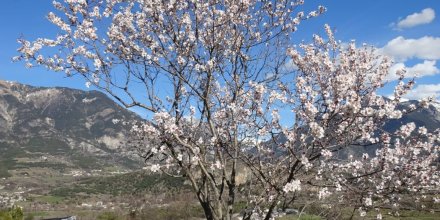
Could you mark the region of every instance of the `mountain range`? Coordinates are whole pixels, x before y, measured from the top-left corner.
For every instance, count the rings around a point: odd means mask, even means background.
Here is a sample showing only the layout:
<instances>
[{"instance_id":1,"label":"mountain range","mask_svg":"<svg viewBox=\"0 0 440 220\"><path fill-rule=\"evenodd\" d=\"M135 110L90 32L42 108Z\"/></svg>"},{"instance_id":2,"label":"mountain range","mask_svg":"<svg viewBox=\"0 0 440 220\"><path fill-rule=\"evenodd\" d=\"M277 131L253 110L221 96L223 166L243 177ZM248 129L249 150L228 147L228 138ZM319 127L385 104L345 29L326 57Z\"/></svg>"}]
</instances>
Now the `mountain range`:
<instances>
[{"instance_id":1,"label":"mountain range","mask_svg":"<svg viewBox=\"0 0 440 220\"><path fill-rule=\"evenodd\" d=\"M134 154L124 148L127 138L129 127L121 123L114 123L114 119L124 121L143 120L138 115L122 107L102 93L97 91L88 91L59 87L48 88L25 85L14 82L0 81L0 165L8 160L16 160L22 158L33 159L42 159L57 162L73 168L88 169L99 169L110 166L116 166L122 169L136 169L143 165ZM386 124L386 130L393 131L405 123L415 122L417 126L424 126L430 131L440 128L440 104L434 103L425 109L420 109L404 116L398 120L393 120ZM411 104L418 104L417 101L402 102L400 108L405 109Z\"/></svg>"}]
</instances>

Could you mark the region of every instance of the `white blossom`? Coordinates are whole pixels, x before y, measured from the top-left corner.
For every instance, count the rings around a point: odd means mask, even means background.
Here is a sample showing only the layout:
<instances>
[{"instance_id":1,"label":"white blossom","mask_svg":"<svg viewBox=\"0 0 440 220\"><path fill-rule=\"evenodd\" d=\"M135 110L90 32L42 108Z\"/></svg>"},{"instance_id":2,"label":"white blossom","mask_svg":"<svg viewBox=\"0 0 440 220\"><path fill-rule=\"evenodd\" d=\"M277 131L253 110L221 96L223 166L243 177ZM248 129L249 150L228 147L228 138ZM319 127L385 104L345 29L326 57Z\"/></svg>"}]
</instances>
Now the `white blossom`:
<instances>
[{"instance_id":1,"label":"white blossom","mask_svg":"<svg viewBox=\"0 0 440 220\"><path fill-rule=\"evenodd\" d=\"M155 173L159 171L160 169L160 165L158 164L153 164L153 166L152 164L150 168L151 172Z\"/></svg>"},{"instance_id":2,"label":"white blossom","mask_svg":"<svg viewBox=\"0 0 440 220\"><path fill-rule=\"evenodd\" d=\"M301 189L301 184L300 180L291 180L293 181L289 182L283 187L283 191L286 193L300 191Z\"/></svg>"}]
</instances>

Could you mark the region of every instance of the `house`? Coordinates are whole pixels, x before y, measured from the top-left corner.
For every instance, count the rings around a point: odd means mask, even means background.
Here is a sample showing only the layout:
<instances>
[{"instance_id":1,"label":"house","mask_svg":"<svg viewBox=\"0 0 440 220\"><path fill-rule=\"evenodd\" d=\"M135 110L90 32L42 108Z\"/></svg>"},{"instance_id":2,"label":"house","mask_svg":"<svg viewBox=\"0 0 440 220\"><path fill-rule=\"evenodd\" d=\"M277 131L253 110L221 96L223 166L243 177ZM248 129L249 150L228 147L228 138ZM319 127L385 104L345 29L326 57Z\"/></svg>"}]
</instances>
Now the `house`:
<instances>
[{"instance_id":1,"label":"house","mask_svg":"<svg viewBox=\"0 0 440 220\"><path fill-rule=\"evenodd\" d=\"M42 219L45 220L77 220L76 216L67 216L69 217L54 218L46 219Z\"/></svg>"}]
</instances>

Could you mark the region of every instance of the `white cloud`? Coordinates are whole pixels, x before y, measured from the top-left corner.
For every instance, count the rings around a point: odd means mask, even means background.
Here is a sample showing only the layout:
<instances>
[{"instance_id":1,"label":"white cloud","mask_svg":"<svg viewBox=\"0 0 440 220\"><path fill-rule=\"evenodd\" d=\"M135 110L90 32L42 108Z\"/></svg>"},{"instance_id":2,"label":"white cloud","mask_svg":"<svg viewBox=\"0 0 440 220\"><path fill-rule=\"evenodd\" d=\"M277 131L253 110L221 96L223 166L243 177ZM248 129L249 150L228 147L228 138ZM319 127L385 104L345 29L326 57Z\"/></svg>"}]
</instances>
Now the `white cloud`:
<instances>
[{"instance_id":1,"label":"white cloud","mask_svg":"<svg viewBox=\"0 0 440 220\"><path fill-rule=\"evenodd\" d=\"M400 98L399 102L406 102L410 100L406 98ZM386 97L389 98L387 99L393 100L396 98L392 95L390 95Z\"/></svg>"},{"instance_id":2,"label":"white cloud","mask_svg":"<svg viewBox=\"0 0 440 220\"><path fill-rule=\"evenodd\" d=\"M428 76L438 74L440 73L440 68L439 70L436 66L436 61L432 60L424 60L424 62L423 63L419 63L411 67L406 67L404 63L397 63L391 67L388 75L385 79L389 81L397 80L399 76L395 75L397 70L406 69L406 73L405 77L407 78L420 77Z\"/></svg>"},{"instance_id":3,"label":"white cloud","mask_svg":"<svg viewBox=\"0 0 440 220\"><path fill-rule=\"evenodd\" d=\"M436 99L440 98L440 84L423 84L416 87L416 88L411 90L405 97L406 98L413 100L419 100L423 98L432 97L436 98Z\"/></svg>"},{"instance_id":4,"label":"white cloud","mask_svg":"<svg viewBox=\"0 0 440 220\"><path fill-rule=\"evenodd\" d=\"M421 12L412 14L407 16L406 18L402 20L397 23L397 28L401 29L405 28L409 28L420 25L425 24L431 23L434 20L435 16L435 11L431 8L425 8L427 9L423 9Z\"/></svg>"},{"instance_id":5,"label":"white cloud","mask_svg":"<svg viewBox=\"0 0 440 220\"><path fill-rule=\"evenodd\" d=\"M298 70L298 66L294 63L292 59L291 59L283 66L284 70L290 71L294 71Z\"/></svg>"},{"instance_id":6,"label":"white cloud","mask_svg":"<svg viewBox=\"0 0 440 220\"><path fill-rule=\"evenodd\" d=\"M429 60L435 60L440 59L440 37L425 36L421 38L417 39L406 39L401 36L395 38L390 41L381 49L382 53L383 53L392 57L398 61L404 61L411 58L415 58Z\"/></svg>"}]
</instances>

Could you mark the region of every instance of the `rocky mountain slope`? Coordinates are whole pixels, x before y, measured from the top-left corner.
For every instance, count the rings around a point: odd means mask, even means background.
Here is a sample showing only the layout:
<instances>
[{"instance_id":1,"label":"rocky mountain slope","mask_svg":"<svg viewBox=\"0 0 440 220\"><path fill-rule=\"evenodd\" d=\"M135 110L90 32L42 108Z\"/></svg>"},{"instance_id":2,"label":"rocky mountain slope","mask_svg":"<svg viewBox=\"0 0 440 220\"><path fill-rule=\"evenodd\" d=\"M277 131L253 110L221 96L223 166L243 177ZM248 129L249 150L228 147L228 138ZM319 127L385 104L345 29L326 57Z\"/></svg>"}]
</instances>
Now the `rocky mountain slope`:
<instances>
[{"instance_id":1,"label":"rocky mountain slope","mask_svg":"<svg viewBox=\"0 0 440 220\"><path fill-rule=\"evenodd\" d=\"M123 148L126 140L128 128L120 123L113 123L113 119L128 121L135 120L142 120L139 116L121 107L101 92L93 91L84 91L58 87L54 88L34 87L12 82L0 81L0 160L23 158L45 158L45 160L57 160L69 164L69 166L94 169L109 165L116 165L126 168L140 166L139 162L133 161Z\"/></svg>"},{"instance_id":2,"label":"rocky mountain slope","mask_svg":"<svg viewBox=\"0 0 440 220\"><path fill-rule=\"evenodd\" d=\"M384 126L384 129L389 132L394 132L399 129L403 125L412 122L416 124L416 127L425 127L429 132L433 132L437 129L440 129L440 103L433 102L426 108L420 108L415 111L405 114L403 114L402 118L388 121ZM364 147L353 147L347 154L359 155L364 152L368 153L370 155L375 155L376 148L378 147L375 145ZM420 106L419 101L413 100L402 102L398 108L402 110L406 109L410 109L410 105Z\"/></svg>"},{"instance_id":3,"label":"rocky mountain slope","mask_svg":"<svg viewBox=\"0 0 440 220\"><path fill-rule=\"evenodd\" d=\"M430 132L440 128L440 103L434 102L427 108L422 108L408 114L404 114L402 118L398 120L391 120L386 126L386 130L393 131L397 129L402 125L411 122L415 123L417 127L423 126L427 128ZM419 105L418 101L410 100L411 101L402 102L399 109L408 109L411 104L413 104L418 107Z\"/></svg>"}]
</instances>

